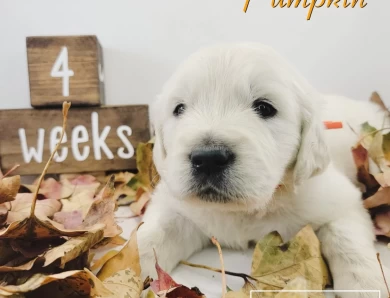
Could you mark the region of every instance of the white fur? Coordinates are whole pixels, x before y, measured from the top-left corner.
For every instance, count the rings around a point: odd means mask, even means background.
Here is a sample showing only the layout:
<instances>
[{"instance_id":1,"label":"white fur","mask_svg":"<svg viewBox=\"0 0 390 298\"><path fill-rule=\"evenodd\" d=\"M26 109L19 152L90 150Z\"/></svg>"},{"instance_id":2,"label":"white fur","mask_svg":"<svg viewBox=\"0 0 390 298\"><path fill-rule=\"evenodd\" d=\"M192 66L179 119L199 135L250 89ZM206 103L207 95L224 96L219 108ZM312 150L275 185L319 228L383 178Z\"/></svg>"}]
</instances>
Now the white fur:
<instances>
[{"instance_id":1,"label":"white fur","mask_svg":"<svg viewBox=\"0 0 390 298\"><path fill-rule=\"evenodd\" d=\"M312 224L322 244L322 250L329 264L334 280L334 288L343 290L380 289L386 294L376 258L373 229L369 215L362 205L361 194L354 184L356 173L350 151L358 139L346 123L359 132L359 124L366 120L377 126L382 125L383 113L373 104L353 101L340 97L327 97L320 94L271 48L256 44L218 46L201 50L183 63L167 83L152 109L152 120L156 134L154 157L157 168L162 178L154 193L138 235L143 275L155 276L153 249L155 249L161 266L170 272L181 260L209 245L210 236L215 236L223 246L239 249L247 248L250 241L260 239L268 233L276 230L287 240L307 224ZM198 198L192 191L193 180L190 169L189 155L205 138L228 144L238 157L228 174L224 195L233 199L228 202L206 202ZM251 108L252 101L261 97L269 99L278 111L276 117L266 120L259 117ZM344 121L344 130L324 131L322 120ZM172 112L178 103L185 103L187 108L181 117L174 117ZM361 294L352 297L376 297ZM335 162L335 166L331 163L329 155Z\"/></svg>"}]
</instances>

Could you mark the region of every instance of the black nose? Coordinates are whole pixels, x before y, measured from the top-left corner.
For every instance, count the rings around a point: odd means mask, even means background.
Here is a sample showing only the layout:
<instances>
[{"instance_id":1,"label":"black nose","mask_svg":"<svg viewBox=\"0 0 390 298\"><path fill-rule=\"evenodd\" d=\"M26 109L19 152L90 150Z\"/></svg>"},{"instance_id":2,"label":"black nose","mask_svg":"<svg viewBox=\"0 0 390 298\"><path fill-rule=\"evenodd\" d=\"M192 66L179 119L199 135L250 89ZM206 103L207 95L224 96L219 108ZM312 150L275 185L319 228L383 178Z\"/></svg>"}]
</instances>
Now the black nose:
<instances>
[{"instance_id":1,"label":"black nose","mask_svg":"<svg viewBox=\"0 0 390 298\"><path fill-rule=\"evenodd\" d=\"M207 148L195 150L191 153L190 158L193 167L196 172L206 174L208 175L217 173L222 171L228 167L234 160L234 155L228 148L222 147L216 148Z\"/></svg>"}]
</instances>

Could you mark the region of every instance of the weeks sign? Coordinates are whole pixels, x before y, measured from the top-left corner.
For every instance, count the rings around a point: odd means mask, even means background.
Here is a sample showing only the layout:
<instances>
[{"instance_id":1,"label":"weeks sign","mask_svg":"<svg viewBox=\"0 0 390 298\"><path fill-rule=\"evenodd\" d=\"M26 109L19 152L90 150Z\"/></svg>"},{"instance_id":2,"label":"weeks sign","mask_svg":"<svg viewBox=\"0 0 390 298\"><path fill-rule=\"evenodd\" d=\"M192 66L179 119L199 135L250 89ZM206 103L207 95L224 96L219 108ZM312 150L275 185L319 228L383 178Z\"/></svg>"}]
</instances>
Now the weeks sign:
<instances>
[{"instance_id":1,"label":"weeks sign","mask_svg":"<svg viewBox=\"0 0 390 298\"><path fill-rule=\"evenodd\" d=\"M147 142L150 138L148 108L145 104L129 106L104 107L96 108L73 108L69 109L66 134L52 164L49 168L49 173L68 173L119 170L136 169L135 154L135 148L139 142ZM21 164L16 173L25 175L41 173L47 160L60 138L62 123L62 113L60 109L45 109L41 110L27 109L25 110L6 110L0 111L0 165L3 173L16 164Z\"/></svg>"}]
</instances>

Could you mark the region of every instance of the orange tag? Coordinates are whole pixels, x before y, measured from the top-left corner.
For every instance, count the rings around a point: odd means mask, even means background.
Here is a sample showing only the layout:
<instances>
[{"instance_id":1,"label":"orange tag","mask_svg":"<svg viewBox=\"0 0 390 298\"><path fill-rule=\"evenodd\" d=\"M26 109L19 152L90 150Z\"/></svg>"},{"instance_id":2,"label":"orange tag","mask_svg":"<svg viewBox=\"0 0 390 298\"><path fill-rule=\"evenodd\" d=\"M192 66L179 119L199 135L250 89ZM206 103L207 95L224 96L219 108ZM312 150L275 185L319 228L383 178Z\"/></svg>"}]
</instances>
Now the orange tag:
<instances>
[{"instance_id":1,"label":"orange tag","mask_svg":"<svg viewBox=\"0 0 390 298\"><path fill-rule=\"evenodd\" d=\"M324 122L326 129L339 129L343 128L343 126L342 122L334 122L330 121L326 121Z\"/></svg>"}]
</instances>

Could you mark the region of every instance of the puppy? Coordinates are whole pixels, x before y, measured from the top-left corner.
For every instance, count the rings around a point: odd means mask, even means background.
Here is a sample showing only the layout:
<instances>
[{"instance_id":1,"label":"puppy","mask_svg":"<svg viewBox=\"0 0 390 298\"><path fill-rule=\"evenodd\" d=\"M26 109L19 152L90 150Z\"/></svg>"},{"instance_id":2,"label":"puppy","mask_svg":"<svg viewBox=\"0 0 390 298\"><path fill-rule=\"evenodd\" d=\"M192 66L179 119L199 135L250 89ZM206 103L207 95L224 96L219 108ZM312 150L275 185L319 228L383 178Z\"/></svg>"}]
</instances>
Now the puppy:
<instances>
[{"instance_id":1,"label":"puppy","mask_svg":"<svg viewBox=\"0 0 390 298\"><path fill-rule=\"evenodd\" d=\"M324 132L323 120L346 121L348 106L355 103L346 99L322 96L286 62L269 47L256 44L216 46L199 51L182 64L169 80L152 108L151 115L156 137L154 152L154 161L162 179L156 188L138 234L138 239L143 275L155 276L153 249L155 249L161 266L169 272L181 261L210 244L210 237L215 236L224 247L245 249L251 241L260 239L268 233L276 230L287 240L307 224L312 224L322 244L322 251L328 262L334 281L334 288L342 290L381 290L385 296L385 288L376 257L373 228L369 215L362 205L361 193L353 183L356 175L350 151L358 137L346 126L332 142L332 131ZM361 107L359 117L355 116L356 126L368 119L362 118L366 113L370 114L374 124L383 120L383 115L373 105ZM374 294L361 293L351 297L379 297ZM331 156L341 164L335 166L331 162Z\"/></svg>"}]
</instances>

